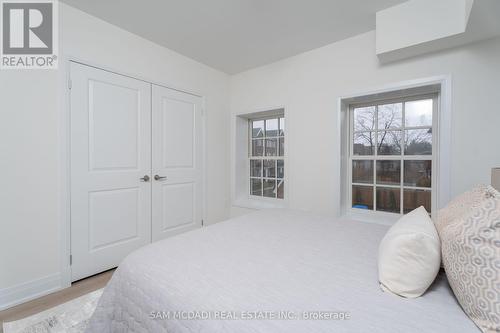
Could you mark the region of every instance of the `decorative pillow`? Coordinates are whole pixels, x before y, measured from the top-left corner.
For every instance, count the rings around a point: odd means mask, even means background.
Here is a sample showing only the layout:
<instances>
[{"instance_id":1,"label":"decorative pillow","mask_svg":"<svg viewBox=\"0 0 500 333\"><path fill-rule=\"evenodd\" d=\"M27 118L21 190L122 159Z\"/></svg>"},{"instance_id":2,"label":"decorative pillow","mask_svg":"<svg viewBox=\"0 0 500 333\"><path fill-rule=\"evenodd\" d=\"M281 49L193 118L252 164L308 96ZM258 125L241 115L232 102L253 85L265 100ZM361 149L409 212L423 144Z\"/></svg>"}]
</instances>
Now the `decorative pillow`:
<instances>
[{"instance_id":1,"label":"decorative pillow","mask_svg":"<svg viewBox=\"0 0 500 333\"><path fill-rule=\"evenodd\" d=\"M497 191L494 195L487 199L483 200L479 207L474 208L468 215L445 227L441 232L442 246L442 255L446 274L453 291L462 307L467 314L483 332L500 332L500 198Z\"/></svg>"},{"instance_id":2,"label":"decorative pillow","mask_svg":"<svg viewBox=\"0 0 500 333\"><path fill-rule=\"evenodd\" d=\"M462 194L455 198L444 208L437 212L436 228L439 234L448 225L459 218L469 213L471 209L479 206L483 200L491 196L494 190L493 186L479 185L472 189Z\"/></svg>"},{"instance_id":3,"label":"decorative pillow","mask_svg":"<svg viewBox=\"0 0 500 333\"><path fill-rule=\"evenodd\" d=\"M421 296L433 282L439 271L441 258L439 237L432 221L424 207L419 207L401 218L392 226L382 240L379 247L379 258L378 262L379 280L382 290L391 292L400 296L412 298Z\"/></svg>"},{"instance_id":4,"label":"decorative pillow","mask_svg":"<svg viewBox=\"0 0 500 333\"><path fill-rule=\"evenodd\" d=\"M490 184L487 188L487 197L490 198L495 198L500 199L500 192L492 186Z\"/></svg>"}]
</instances>

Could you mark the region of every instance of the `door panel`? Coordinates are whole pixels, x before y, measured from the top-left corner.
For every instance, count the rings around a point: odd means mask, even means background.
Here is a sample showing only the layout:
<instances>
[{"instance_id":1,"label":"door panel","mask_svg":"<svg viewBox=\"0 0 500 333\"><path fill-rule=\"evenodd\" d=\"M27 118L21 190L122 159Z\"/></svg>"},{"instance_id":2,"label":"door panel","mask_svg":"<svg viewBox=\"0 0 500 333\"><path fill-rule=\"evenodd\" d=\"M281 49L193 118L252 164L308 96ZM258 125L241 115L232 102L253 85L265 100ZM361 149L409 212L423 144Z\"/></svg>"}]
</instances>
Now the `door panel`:
<instances>
[{"instance_id":1,"label":"door panel","mask_svg":"<svg viewBox=\"0 0 500 333\"><path fill-rule=\"evenodd\" d=\"M152 142L152 174L165 178L152 181L152 221L152 240L157 240L196 228L201 226L202 210L202 121L201 98L185 93L166 88L153 85Z\"/></svg>"},{"instance_id":2,"label":"door panel","mask_svg":"<svg viewBox=\"0 0 500 333\"><path fill-rule=\"evenodd\" d=\"M196 105L189 101L181 101L173 99L163 98L161 102L163 125L161 129L162 133L162 154L163 168L193 168L193 157L195 150L194 144L195 138L194 128L195 122Z\"/></svg>"},{"instance_id":3,"label":"door panel","mask_svg":"<svg viewBox=\"0 0 500 333\"><path fill-rule=\"evenodd\" d=\"M91 252L108 246L112 246L122 242L133 240L138 237L139 222L139 192L137 188L131 188L129 189L119 189L89 192L89 249ZM120 207L120 209L110 209L110 207Z\"/></svg>"},{"instance_id":4,"label":"door panel","mask_svg":"<svg viewBox=\"0 0 500 333\"><path fill-rule=\"evenodd\" d=\"M125 256L134 250L150 242L151 238L151 183L139 181L145 175L151 176L151 85L142 81L76 63L71 63L71 75L73 86L71 92L71 226L72 276L73 281L117 266Z\"/></svg>"},{"instance_id":5,"label":"door panel","mask_svg":"<svg viewBox=\"0 0 500 333\"><path fill-rule=\"evenodd\" d=\"M182 184L162 185L162 199L161 197L163 211L162 226L162 231L167 231L170 229L194 224L195 210L194 212L195 194L195 183L184 183Z\"/></svg>"},{"instance_id":6,"label":"door panel","mask_svg":"<svg viewBox=\"0 0 500 333\"><path fill-rule=\"evenodd\" d=\"M139 118L140 108L138 107L139 101L139 94L136 90L114 84L89 80L89 120L90 160L91 170L114 169L137 169L139 157L138 136L140 119Z\"/></svg>"}]
</instances>

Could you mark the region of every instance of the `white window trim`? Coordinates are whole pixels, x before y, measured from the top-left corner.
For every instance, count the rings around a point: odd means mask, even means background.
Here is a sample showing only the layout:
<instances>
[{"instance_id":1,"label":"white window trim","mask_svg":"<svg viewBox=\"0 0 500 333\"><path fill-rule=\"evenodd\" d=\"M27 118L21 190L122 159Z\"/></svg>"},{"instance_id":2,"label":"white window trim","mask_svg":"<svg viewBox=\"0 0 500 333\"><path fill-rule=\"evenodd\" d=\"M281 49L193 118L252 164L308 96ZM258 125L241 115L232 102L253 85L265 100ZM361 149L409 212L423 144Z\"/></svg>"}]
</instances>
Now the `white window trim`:
<instances>
[{"instance_id":1,"label":"white window trim","mask_svg":"<svg viewBox=\"0 0 500 333\"><path fill-rule=\"evenodd\" d=\"M361 213L363 217L369 214L379 214L384 219L396 219L401 217L401 213L384 212L375 210L377 197L375 192L378 187L400 189L400 210L403 211L404 199L403 201L404 189L420 189L431 192L431 205L434 215L437 206L436 193L437 184L436 169L436 156L439 156L439 145L435 145L439 137L438 115L439 113L439 93L430 93L432 94L415 95L393 99L384 99L370 103L356 104L349 105L348 144L347 150L349 167L347 167L348 179L349 184L347 190L347 203L352 202L352 186L357 184L352 182L352 162L356 160L369 160L373 161L384 160L404 161L415 160L432 161L432 184L431 188L423 188L408 186L404 186L404 170L403 163L401 163L401 180L399 185L376 185L376 168L374 168L374 180L373 184L358 184L368 186L373 188L374 194L374 208L371 210L362 210L350 207L353 205L348 205L347 212L350 215L355 216ZM354 119L353 114L355 108L359 107L386 104L399 103L403 103L403 119L402 126L398 128L391 128L391 130L401 130L404 137L404 130L424 129L428 129L430 126L410 127L404 126L404 116L405 112L404 103L410 101L421 100L424 99L433 99L432 136L432 143L433 147L431 155L404 155L404 146L401 146L401 155L380 155L376 154L377 147L378 143L375 141L374 154L367 156L354 156L353 151L353 127ZM377 123L373 133L378 132Z\"/></svg>"},{"instance_id":2,"label":"white window trim","mask_svg":"<svg viewBox=\"0 0 500 333\"><path fill-rule=\"evenodd\" d=\"M259 200L266 200L270 202L277 200L281 201L285 199L286 192L283 198L276 198L266 197L262 195L260 196L251 194L251 189L250 185L251 179L259 179L264 180L273 178L264 177L263 173L261 177L251 177L251 170L250 166L251 160L260 160L262 164L262 174L263 172L263 166L264 160L274 160L276 168L275 172L278 173L277 160L281 160L285 161L286 149L284 155L270 156L265 155L266 149L266 141L267 137L265 132L267 131L266 125L264 125L264 134L262 138L263 142L263 156L252 156L252 148L253 140L257 140L260 138L252 138L252 121L264 121L272 119L278 119L278 132L281 127L280 120L282 117L284 120L284 115L277 114L269 116L253 118L248 119L248 156L247 163L248 169L247 173L248 177L248 193L250 199ZM277 139L277 152L279 149L279 139L284 139L284 144L286 144L286 127L285 130L285 134L274 137L269 137L272 139ZM283 179L276 176L274 179L276 182L276 192L278 189L278 179L283 181L286 189L285 175L286 177L286 164L283 165L285 170Z\"/></svg>"},{"instance_id":3,"label":"white window trim","mask_svg":"<svg viewBox=\"0 0 500 333\"><path fill-rule=\"evenodd\" d=\"M338 98L338 144L336 148L340 157L336 162L337 182L340 193L335 205L339 216L351 219L387 225L391 225L400 218L400 214L373 211L353 210L349 201L351 197L350 174L350 117L349 106L356 100L360 100L366 96L389 95L394 92L402 91L402 95L410 89L426 91L426 87L439 86L438 108L437 117L433 117L433 130L440 135L433 134L433 148L437 149L433 156L433 197L433 208L434 212L443 207L449 202L451 193L450 189L451 183L450 167L451 149L451 76L440 76L403 82L390 85L381 88Z\"/></svg>"},{"instance_id":4,"label":"white window trim","mask_svg":"<svg viewBox=\"0 0 500 333\"><path fill-rule=\"evenodd\" d=\"M265 209L288 208L290 188L289 181L289 170L288 155L289 147L288 143L289 121L286 117L286 109L283 105L278 107L271 107L242 114L235 115L234 120L232 138L233 145L232 172L232 206L257 210ZM276 118L283 117L286 123L284 148L285 152L284 156L270 156L269 159L283 159L285 167L284 178L284 199L255 196L250 194L250 155L249 151L250 147L250 131L249 120L256 119Z\"/></svg>"}]
</instances>

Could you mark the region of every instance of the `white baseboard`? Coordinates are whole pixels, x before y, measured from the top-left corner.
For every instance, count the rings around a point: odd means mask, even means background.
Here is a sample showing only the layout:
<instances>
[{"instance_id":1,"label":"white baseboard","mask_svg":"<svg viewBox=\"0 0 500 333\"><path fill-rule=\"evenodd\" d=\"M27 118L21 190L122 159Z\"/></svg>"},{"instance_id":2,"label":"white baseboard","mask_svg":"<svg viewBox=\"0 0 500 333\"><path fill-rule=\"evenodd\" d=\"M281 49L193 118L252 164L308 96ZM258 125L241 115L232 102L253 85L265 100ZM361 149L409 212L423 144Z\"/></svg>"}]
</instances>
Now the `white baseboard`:
<instances>
[{"instance_id":1,"label":"white baseboard","mask_svg":"<svg viewBox=\"0 0 500 333\"><path fill-rule=\"evenodd\" d=\"M39 279L27 282L3 289L0 289L0 311L14 306L34 299L62 289L61 273L56 273Z\"/></svg>"}]
</instances>

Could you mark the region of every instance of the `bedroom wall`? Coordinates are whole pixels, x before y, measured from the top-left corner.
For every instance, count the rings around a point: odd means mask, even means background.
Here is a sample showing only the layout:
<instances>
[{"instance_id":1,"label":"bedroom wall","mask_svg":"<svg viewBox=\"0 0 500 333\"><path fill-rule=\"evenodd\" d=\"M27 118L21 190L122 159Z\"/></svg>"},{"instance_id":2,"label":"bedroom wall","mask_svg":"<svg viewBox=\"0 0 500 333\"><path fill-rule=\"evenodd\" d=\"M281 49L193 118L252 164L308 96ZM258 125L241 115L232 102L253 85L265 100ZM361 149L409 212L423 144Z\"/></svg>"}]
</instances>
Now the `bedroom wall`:
<instances>
[{"instance_id":1,"label":"bedroom wall","mask_svg":"<svg viewBox=\"0 0 500 333\"><path fill-rule=\"evenodd\" d=\"M60 233L62 222L60 201L62 172L60 123L63 110L61 96L65 93L66 83L61 70L55 71L36 70L30 71L0 71L0 168L3 174L1 182L0 201L0 309L7 301L60 287ZM202 94L206 99L207 202L205 222L209 224L225 219L229 214L229 120L228 116L229 86L229 76L192 60L61 3L60 8L60 59L65 54L99 65L175 87ZM60 68L65 65L61 61Z\"/></svg>"},{"instance_id":2,"label":"bedroom wall","mask_svg":"<svg viewBox=\"0 0 500 333\"><path fill-rule=\"evenodd\" d=\"M231 108L233 125L235 115L284 105L286 112L288 151L288 164L286 168L288 179L289 207L334 215L333 203L338 202L340 193L335 177L335 155L332 148L337 142L338 97L374 90L389 84L441 75L452 75L452 103L451 194L456 195L479 183L489 183L491 168L500 165L498 127L500 123L500 111L498 100L500 88L500 39L498 38L388 64L380 65L375 53L375 32L373 31L231 77ZM246 213L252 210L232 205L231 212L233 216Z\"/></svg>"}]
</instances>

